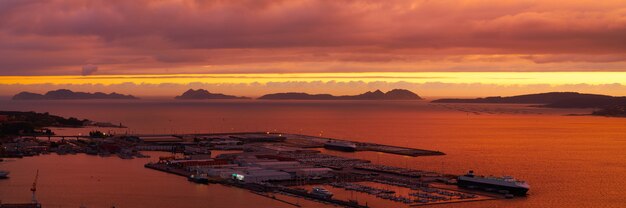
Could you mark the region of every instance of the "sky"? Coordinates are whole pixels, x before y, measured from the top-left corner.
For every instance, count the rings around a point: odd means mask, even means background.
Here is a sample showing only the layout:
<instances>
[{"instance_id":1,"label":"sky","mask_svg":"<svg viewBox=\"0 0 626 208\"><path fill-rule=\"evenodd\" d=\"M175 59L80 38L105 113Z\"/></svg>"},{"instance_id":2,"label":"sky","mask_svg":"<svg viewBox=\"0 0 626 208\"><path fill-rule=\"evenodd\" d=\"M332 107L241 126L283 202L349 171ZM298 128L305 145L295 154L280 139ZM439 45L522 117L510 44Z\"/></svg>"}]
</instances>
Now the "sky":
<instances>
[{"instance_id":1,"label":"sky","mask_svg":"<svg viewBox=\"0 0 626 208\"><path fill-rule=\"evenodd\" d=\"M197 87L243 95L254 96L264 92L292 90L343 94L380 88L387 89L405 87L428 95L479 96L493 94L511 94L552 90L561 91L572 90L626 96L626 83L620 79L626 71L626 0L587 1L575 0L568 1L404 0L377 1L373 0L271 0L211 1L189 0L92 0L2 0L0 4L0 95L7 95L24 90L42 92L57 88L81 90L116 91L143 95L178 94L186 88ZM169 91L158 90L159 86L169 86Z\"/></svg>"}]
</instances>

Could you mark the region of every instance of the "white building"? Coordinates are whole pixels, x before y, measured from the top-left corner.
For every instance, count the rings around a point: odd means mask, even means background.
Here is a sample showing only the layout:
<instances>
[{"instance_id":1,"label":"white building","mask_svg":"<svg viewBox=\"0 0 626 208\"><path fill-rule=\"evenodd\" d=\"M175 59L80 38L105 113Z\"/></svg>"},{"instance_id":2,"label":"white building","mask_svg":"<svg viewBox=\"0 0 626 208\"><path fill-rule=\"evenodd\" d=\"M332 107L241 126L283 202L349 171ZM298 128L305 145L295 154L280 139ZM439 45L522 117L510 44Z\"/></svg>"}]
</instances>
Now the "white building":
<instances>
[{"instance_id":1,"label":"white building","mask_svg":"<svg viewBox=\"0 0 626 208\"><path fill-rule=\"evenodd\" d=\"M224 178L229 178L239 180L243 182L250 183L267 181L276 180L288 180L293 177L288 173L280 171L264 169L259 167L229 167L227 168L210 168L203 171L209 176L214 176Z\"/></svg>"},{"instance_id":2,"label":"white building","mask_svg":"<svg viewBox=\"0 0 626 208\"><path fill-rule=\"evenodd\" d=\"M292 178L291 175L285 172L272 170L259 170L257 171L252 171L245 173L235 173L234 172L233 177L244 182L249 183L259 182L270 181L284 180L288 180Z\"/></svg>"}]
</instances>

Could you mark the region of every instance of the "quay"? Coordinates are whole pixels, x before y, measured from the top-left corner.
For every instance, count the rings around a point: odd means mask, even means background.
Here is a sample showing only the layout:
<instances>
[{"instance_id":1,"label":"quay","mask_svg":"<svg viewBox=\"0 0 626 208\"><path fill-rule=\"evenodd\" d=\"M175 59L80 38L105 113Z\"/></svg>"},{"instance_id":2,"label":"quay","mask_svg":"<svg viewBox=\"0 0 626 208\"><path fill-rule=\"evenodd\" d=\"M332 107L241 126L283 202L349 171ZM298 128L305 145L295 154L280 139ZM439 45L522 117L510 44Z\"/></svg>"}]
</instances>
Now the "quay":
<instances>
[{"instance_id":1,"label":"quay","mask_svg":"<svg viewBox=\"0 0 626 208\"><path fill-rule=\"evenodd\" d=\"M180 169L171 168L164 164L154 163L148 163L144 165L144 167L168 173L185 177L189 177L191 174L191 172Z\"/></svg>"},{"instance_id":2,"label":"quay","mask_svg":"<svg viewBox=\"0 0 626 208\"><path fill-rule=\"evenodd\" d=\"M343 142L354 143L356 146L356 151L367 151L378 152L415 157L418 156L430 156L445 155L445 153L438 151L396 146L372 143L364 142L358 142L332 138L313 136L308 135L294 134L275 132L272 133L268 132L239 132L235 133L204 133L194 134L172 135L178 138L223 138L225 137L244 140L250 138L249 135L272 135L285 138L284 142L288 145L303 148L320 148L324 147L324 144L330 142ZM143 137L150 137L153 135L143 135ZM164 135L155 135L158 136L166 136Z\"/></svg>"},{"instance_id":3,"label":"quay","mask_svg":"<svg viewBox=\"0 0 626 208\"><path fill-rule=\"evenodd\" d=\"M265 194L260 192L250 191L251 193L264 197L268 198L291 205L296 207L300 207L302 206L297 203L293 203L285 200L280 199L275 197L275 195L271 195Z\"/></svg>"},{"instance_id":4,"label":"quay","mask_svg":"<svg viewBox=\"0 0 626 208\"><path fill-rule=\"evenodd\" d=\"M9 204L4 204L0 202L0 208L40 208L42 207L41 204L37 203L27 203Z\"/></svg>"},{"instance_id":5,"label":"quay","mask_svg":"<svg viewBox=\"0 0 626 208\"><path fill-rule=\"evenodd\" d=\"M217 145L217 148L228 149L237 149L242 150L245 146L235 145L227 145L228 141L255 142L256 139L261 142L272 142L270 139L276 140L273 142L281 142L288 146L302 148L323 148L325 143L332 142L340 142L353 143L356 147L356 151L369 151L415 157L418 156L430 156L445 155L445 153L438 151L388 145L363 142L355 142L341 139L295 134L272 132L237 132L233 133L207 133L185 134L133 134L111 135L105 138L111 138L123 139L134 138L145 144L138 144L135 149L141 151L169 151L183 145L192 144L194 140L220 140L224 141L224 145ZM22 138L31 138L37 140L46 140L50 141L51 138L60 139L63 141L69 140L80 141L78 140L95 141L100 141L104 138L95 138L88 135L35 135L31 136L25 136Z\"/></svg>"},{"instance_id":6,"label":"quay","mask_svg":"<svg viewBox=\"0 0 626 208\"><path fill-rule=\"evenodd\" d=\"M409 206L414 207L433 205L441 205L448 204L461 203L476 202L492 200L496 200L499 198L483 198L485 199L480 199L464 201L453 201L437 202L431 203L415 204Z\"/></svg>"}]
</instances>

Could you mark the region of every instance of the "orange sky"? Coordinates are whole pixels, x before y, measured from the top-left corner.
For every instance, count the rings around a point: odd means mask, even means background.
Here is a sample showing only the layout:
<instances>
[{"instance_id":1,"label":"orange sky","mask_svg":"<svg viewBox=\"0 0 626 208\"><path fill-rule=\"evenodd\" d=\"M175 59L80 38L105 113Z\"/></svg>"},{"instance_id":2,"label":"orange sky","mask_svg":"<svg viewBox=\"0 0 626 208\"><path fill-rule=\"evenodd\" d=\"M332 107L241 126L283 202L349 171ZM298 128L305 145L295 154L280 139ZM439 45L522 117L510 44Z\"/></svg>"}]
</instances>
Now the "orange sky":
<instances>
[{"instance_id":1,"label":"orange sky","mask_svg":"<svg viewBox=\"0 0 626 208\"><path fill-rule=\"evenodd\" d=\"M7 93L22 89L43 89L27 83L6 84L8 79L24 80L14 76L49 79L41 76L105 75L230 74L250 75L287 73L313 77L302 82L320 81L355 81L332 79L314 79L330 73L453 72L626 72L626 1L553 1L415 0L391 0L385 1L363 0L338 1L288 0L245 0L239 1L155 0L111 1L54 0L42 1L18 1L0 1L0 76L4 76L4 82L0 83L0 93ZM603 82L593 82L583 79L566 80L542 79L542 83L522 83L511 81L494 83L466 76L459 82L444 80L434 81L447 84L474 84L527 87L527 91L533 91L531 85L546 84L551 86L586 85L592 86L580 89L595 91L600 86L616 84L611 78L613 73ZM197 83L197 79L176 80L160 79L159 84L187 85ZM397 83L402 82L417 83L405 77L400 79L371 79L365 82ZM199 81L199 83L220 83L237 84L233 79ZM272 82L287 82L291 79L274 79ZM535 75L531 74L507 74L522 77ZM86 84L97 85L103 83L95 82ZM595 74L595 78L607 75Z\"/></svg>"},{"instance_id":2,"label":"orange sky","mask_svg":"<svg viewBox=\"0 0 626 208\"><path fill-rule=\"evenodd\" d=\"M621 72L350 72L346 73L259 73L233 74L173 74L151 75L97 75L83 76L79 75L33 76L0 76L0 95L12 95L21 91L27 91L43 93L51 89L65 88L77 91L94 91L128 93L141 96L172 96L180 94L190 88L201 88L216 92L255 97L268 93L283 92L299 92L345 94L357 94L369 90L388 90L399 88L412 90L423 96L431 97L444 96L461 96L465 97L480 96L510 95L551 91L573 91L614 95L626 95L626 72Z\"/></svg>"}]
</instances>

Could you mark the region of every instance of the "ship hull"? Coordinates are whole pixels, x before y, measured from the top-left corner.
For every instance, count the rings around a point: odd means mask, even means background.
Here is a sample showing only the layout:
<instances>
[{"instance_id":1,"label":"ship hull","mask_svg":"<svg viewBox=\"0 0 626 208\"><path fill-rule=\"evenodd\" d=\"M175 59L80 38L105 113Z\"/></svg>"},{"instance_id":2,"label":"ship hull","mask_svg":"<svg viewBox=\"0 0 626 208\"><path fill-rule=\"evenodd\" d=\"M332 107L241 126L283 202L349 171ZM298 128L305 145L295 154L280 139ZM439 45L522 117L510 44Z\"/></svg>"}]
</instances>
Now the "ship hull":
<instances>
[{"instance_id":1,"label":"ship hull","mask_svg":"<svg viewBox=\"0 0 626 208\"><path fill-rule=\"evenodd\" d=\"M195 182L193 183L208 184L209 182L210 181L206 178L196 178L188 177L188 181Z\"/></svg>"},{"instance_id":2,"label":"ship hull","mask_svg":"<svg viewBox=\"0 0 626 208\"><path fill-rule=\"evenodd\" d=\"M312 194L312 195L321 199L328 199L332 198L332 195L315 194L314 194Z\"/></svg>"},{"instance_id":3,"label":"ship hull","mask_svg":"<svg viewBox=\"0 0 626 208\"><path fill-rule=\"evenodd\" d=\"M348 152L355 152L356 150L356 148L355 147L341 146L326 144L325 143L324 148Z\"/></svg>"},{"instance_id":4,"label":"ship hull","mask_svg":"<svg viewBox=\"0 0 626 208\"><path fill-rule=\"evenodd\" d=\"M494 184L484 183L471 181L463 180L459 180L458 179L457 184L459 187L468 188L474 187L483 189L488 190L492 189L494 191L498 191L505 190L509 192L511 194L518 196L525 196L527 193L529 189L521 187L513 187Z\"/></svg>"}]
</instances>

